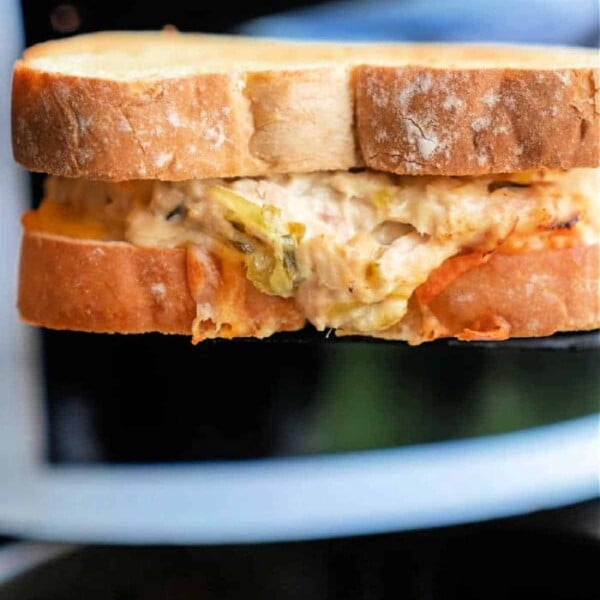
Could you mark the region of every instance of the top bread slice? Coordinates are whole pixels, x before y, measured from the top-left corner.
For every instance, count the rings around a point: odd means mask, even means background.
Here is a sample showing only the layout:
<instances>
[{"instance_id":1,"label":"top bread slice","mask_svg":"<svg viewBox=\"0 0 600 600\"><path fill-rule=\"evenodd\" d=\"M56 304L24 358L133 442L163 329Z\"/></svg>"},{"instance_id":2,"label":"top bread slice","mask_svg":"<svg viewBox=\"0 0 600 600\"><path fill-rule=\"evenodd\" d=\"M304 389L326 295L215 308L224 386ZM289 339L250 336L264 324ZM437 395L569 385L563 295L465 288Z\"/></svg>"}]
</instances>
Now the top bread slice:
<instances>
[{"instance_id":1,"label":"top bread slice","mask_svg":"<svg viewBox=\"0 0 600 600\"><path fill-rule=\"evenodd\" d=\"M505 46L372 44L320 44L168 32L145 33L99 33L39 44L27 50L14 67L12 99L12 136L15 159L28 169L63 176L110 180L153 179L168 180L244 176L366 167L404 174L472 175L521 171L536 168L598 167L599 163L600 104L598 58L594 50Z\"/></svg>"}]
</instances>

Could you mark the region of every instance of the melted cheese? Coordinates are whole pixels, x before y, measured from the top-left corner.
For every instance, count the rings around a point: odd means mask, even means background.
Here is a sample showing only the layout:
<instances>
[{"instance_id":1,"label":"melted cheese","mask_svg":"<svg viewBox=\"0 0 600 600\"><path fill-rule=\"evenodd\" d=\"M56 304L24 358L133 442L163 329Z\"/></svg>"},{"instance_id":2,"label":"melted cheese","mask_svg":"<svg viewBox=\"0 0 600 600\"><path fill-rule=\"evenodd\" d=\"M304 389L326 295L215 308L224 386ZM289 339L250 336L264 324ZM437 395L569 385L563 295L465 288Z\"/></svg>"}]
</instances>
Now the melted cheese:
<instances>
[{"instance_id":1,"label":"melted cheese","mask_svg":"<svg viewBox=\"0 0 600 600\"><path fill-rule=\"evenodd\" d=\"M109 183L51 178L47 182L46 201L38 212L25 215L24 226L79 237L124 240L139 246L177 247L193 245L205 247L215 253L236 252L245 263L248 276L262 292L294 297L297 304L317 329L336 328L342 333L352 332L377 335L399 323L407 311L408 299L446 260L457 255L478 253L480 260L461 261L460 271L473 267L492 251L523 252L543 248L599 243L599 169L576 169L489 177L400 177L369 171L284 175L258 179ZM421 293L426 296L449 277L439 278Z\"/></svg>"}]
</instances>

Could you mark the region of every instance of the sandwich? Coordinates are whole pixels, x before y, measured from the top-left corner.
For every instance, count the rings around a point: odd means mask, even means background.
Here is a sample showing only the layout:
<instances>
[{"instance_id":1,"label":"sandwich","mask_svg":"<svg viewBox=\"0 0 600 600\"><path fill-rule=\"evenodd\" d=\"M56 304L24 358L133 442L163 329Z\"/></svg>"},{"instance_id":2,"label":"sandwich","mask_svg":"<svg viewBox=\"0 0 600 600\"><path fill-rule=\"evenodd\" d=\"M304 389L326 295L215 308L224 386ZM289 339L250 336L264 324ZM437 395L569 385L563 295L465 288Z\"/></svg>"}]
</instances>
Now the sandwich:
<instances>
[{"instance_id":1,"label":"sandwich","mask_svg":"<svg viewBox=\"0 0 600 600\"><path fill-rule=\"evenodd\" d=\"M317 330L419 343L449 336L463 340L497 340L594 329L600 326L599 240L600 230L599 74L595 50L522 46L305 43L167 32L98 33L49 42L29 48L14 67L12 95L12 141L15 160L29 170L48 174L42 205L24 214L18 304L22 320L43 327L94 332L191 334L194 343L209 338L264 337L313 325Z\"/></svg>"}]
</instances>

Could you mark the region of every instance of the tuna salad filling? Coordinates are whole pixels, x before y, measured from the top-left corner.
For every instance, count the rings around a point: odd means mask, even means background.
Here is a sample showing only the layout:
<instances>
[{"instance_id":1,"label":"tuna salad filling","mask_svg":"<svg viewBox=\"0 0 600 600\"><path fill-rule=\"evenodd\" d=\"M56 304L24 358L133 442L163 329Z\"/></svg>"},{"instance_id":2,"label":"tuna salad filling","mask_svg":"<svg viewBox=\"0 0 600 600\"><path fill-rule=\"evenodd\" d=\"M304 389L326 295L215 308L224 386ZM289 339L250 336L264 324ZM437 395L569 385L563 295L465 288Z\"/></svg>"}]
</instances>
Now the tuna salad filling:
<instances>
[{"instance_id":1,"label":"tuna salad filling","mask_svg":"<svg viewBox=\"0 0 600 600\"><path fill-rule=\"evenodd\" d=\"M600 211L600 169L575 169L567 171L541 171L480 177L395 176L368 170L287 175L259 178L216 179L179 182L148 181L115 183L48 177L42 207L24 215L25 227L78 238L128 242L141 247L188 247L190 260L203 261L197 248L215 255L232 257L243 263L246 276L260 292L292 299L316 329L334 328L340 333L382 335L399 324L407 312L409 299L437 268L452 257L477 253L481 262L494 252L514 253L598 243ZM212 319L211 308L198 300L197 321ZM201 296L200 290L190 290L194 299Z\"/></svg>"}]
</instances>

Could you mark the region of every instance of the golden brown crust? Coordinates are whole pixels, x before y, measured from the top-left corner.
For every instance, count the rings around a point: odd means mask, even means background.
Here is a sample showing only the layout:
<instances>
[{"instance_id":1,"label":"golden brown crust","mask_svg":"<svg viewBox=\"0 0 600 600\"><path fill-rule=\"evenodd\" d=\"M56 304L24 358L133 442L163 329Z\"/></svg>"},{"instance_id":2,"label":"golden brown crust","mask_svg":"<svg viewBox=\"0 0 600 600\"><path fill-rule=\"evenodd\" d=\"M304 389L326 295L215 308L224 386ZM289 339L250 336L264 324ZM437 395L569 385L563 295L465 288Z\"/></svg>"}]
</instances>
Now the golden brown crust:
<instances>
[{"instance_id":1,"label":"golden brown crust","mask_svg":"<svg viewBox=\"0 0 600 600\"><path fill-rule=\"evenodd\" d=\"M600 158L598 146L599 114L598 70L585 51L453 47L417 46L305 46L208 38L177 36L168 42L189 50L190 43L239 53L234 61L183 74L123 78L84 72L85 76L44 70L36 60L70 52L106 52L105 46L138 48L141 39L151 39L150 46L156 44L157 37L98 35L33 47L15 66L13 78L12 121L14 158L28 169L66 176L116 180L149 179L174 180L342 169L361 166L400 173L467 174L510 172L533 168L598 166ZM237 61L259 56L256 63L238 65Z\"/></svg>"},{"instance_id":2,"label":"golden brown crust","mask_svg":"<svg viewBox=\"0 0 600 600\"><path fill-rule=\"evenodd\" d=\"M346 72L334 68L240 74L208 74L146 82L130 82L74 77L62 74L40 72L21 62L16 65L13 78L12 109L13 148L15 159L30 170L72 177L111 180L158 179L171 181L198 178L346 169L361 164L354 142L351 93Z\"/></svg>"},{"instance_id":3,"label":"golden brown crust","mask_svg":"<svg viewBox=\"0 0 600 600\"><path fill-rule=\"evenodd\" d=\"M458 337L464 339L504 339L508 337L546 336L558 331L588 330L600 327L600 276L599 245L529 252L525 254L494 254L489 261L460 275L442 292L423 307L413 298L410 317L413 321L413 335L424 340L440 337Z\"/></svg>"},{"instance_id":4,"label":"golden brown crust","mask_svg":"<svg viewBox=\"0 0 600 600\"><path fill-rule=\"evenodd\" d=\"M22 243L18 306L22 317L27 322L51 328L99 332L141 333L151 332L190 334L197 308L188 287L185 249L139 248L122 242L91 242L44 234L25 232ZM230 315L239 335L256 336L262 320L270 319L276 325L275 330L291 330L300 328L305 324L292 302L262 294L254 289L241 270L236 275L239 283L235 306L218 306ZM204 321L199 328L200 337L212 337L213 325ZM228 300L226 296L217 294L208 300L218 304ZM220 336L227 337L227 331L223 329Z\"/></svg>"},{"instance_id":5,"label":"golden brown crust","mask_svg":"<svg viewBox=\"0 0 600 600\"><path fill-rule=\"evenodd\" d=\"M406 68L364 66L357 71L357 117L358 135L365 162L370 168L406 174L471 175L515 172L538 167L551 168L595 167L599 161L600 101L598 70L586 69L529 70L523 69L456 69Z\"/></svg>"},{"instance_id":6,"label":"golden brown crust","mask_svg":"<svg viewBox=\"0 0 600 600\"><path fill-rule=\"evenodd\" d=\"M152 331L189 334L197 310L187 284L189 276L186 272L186 251L182 249L139 248L121 242L89 242L27 231L23 236L18 308L24 321L51 328L103 332L135 333ZM494 337L499 327L511 337L547 335L557 331L594 329L600 326L599 295L599 246L589 246L558 250L546 250L513 255L496 254L486 263L461 275L423 309L413 296L410 311L404 321L404 336L416 341L448 336L462 337L468 339ZM274 330L289 331L303 327L304 319L292 301L259 293L246 279L242 269L229 266L228 285L237 287L236 298L226 293L214 295L215 302L227 302L224 311L234 315L233 324L239 335L255 335L263 330L265 320ZM204 335L212 336L215 328L205 323Z\"/></svg>"},{"instance_id":7,"label":"golden brown crust","mask_svg":"<svg viewBox=\"0 0 600 600\"><path fill-rule=\"evenodd\" d=\"M180 249L139 249L127 243L74 240L58 236L25 232L22 240L18 304L22 318L31 323L57 329L72 329L85 331L137 333L155 331L166 333L189 333L191 322L195 314L195 305L188 290L185 275L185 251Z\"/></svg>"}]
</instances>

